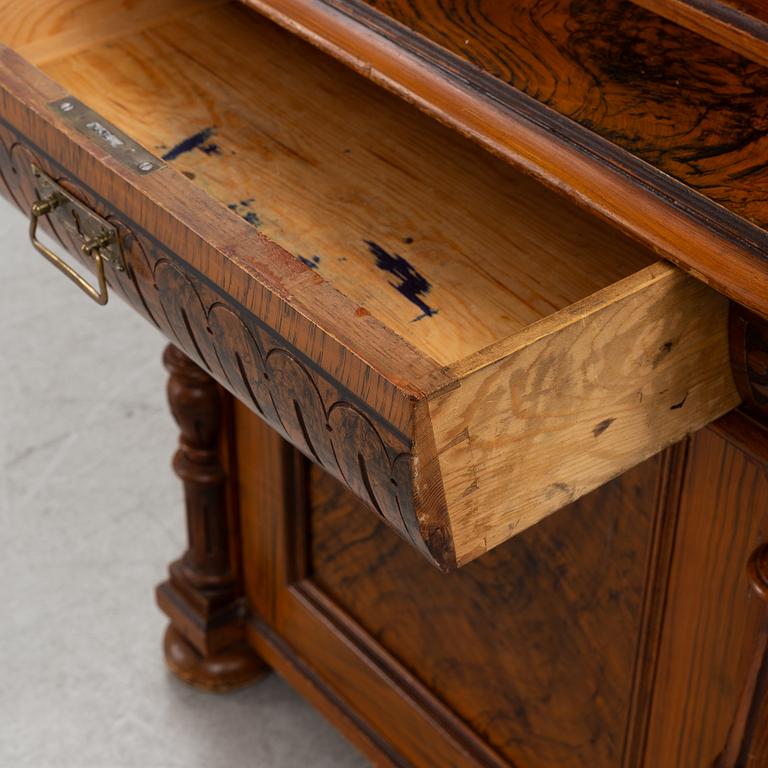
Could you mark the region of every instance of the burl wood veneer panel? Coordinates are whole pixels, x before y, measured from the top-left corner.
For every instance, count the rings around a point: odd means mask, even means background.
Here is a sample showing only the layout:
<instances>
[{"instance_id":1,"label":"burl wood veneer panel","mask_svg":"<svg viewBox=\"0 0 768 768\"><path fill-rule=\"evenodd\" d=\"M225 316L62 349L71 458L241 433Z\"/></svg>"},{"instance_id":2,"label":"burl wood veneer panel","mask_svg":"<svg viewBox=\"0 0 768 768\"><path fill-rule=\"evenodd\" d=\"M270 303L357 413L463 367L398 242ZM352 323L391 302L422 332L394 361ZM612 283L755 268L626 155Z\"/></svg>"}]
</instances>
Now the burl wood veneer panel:
<instances>
[{"instance_id":1,"label":"burl wood veneer panel","mask_svg":"<svg viewBox=\"0 0 768 768\"><path fill-rule=\"evenodd\" d=\"M616 768L621 762L628 719L657 488L662 461L656 457L453 574L442 575L430 568L329 476L313 468L310 482L311 579L489 743L518 766Z\"/></svg>"},{"instance_id":2,"label":"burl wood veneer panel","mask_svg":"<svg viewBox=\"0 0 768 768\"><path fill-rule=\"evenodd\" d=\"M628 2L616 0L594 3L581 0L524 0L512 4L503 0L462 0L452 5L450 13L430 0L367 0L369 4L475 65L628 151L762 228L768 223L768 173L764 138L768 92L768 74L762 67Z\"/></svg>"},{"instance_id":3,"label":"burl wood veneer panel","mask_svg":"<svg viewBox=\"0 0 768 768\"><path fill-rule=\"evenodd\" d=\"M749 59L765 66L768 62L768 5L762 0L632 0L639 5L735 51Z\"/></svg>"}]
</instances>

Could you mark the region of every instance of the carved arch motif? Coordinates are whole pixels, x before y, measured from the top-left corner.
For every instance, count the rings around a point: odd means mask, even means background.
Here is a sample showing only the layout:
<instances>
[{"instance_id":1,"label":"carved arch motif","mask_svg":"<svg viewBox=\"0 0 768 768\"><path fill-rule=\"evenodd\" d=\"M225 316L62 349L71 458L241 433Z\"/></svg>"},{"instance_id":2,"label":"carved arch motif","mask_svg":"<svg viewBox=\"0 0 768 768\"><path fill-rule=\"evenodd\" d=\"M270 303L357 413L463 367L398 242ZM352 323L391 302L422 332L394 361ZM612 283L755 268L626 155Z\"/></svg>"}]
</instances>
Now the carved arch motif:
<instances>
[{"instance_id":1,"label":"carved arch motif","mask_svg":"<svg viewBox=\"0 0 768 768\"><path fill-rule=\"evenodd\" d=\"M330 377L313 373L287 341L263 329L255 317L186 270L182 262L142 233L72 178L53 173L54 179L118 229L127 270L122 274L107 264L109 286L167 337L305 455L347 485L375 511L429 558L434 559L427 548L414 511L410 446L375 424L373 419L347 397ZM14 140L12 134L0 125L0 191L25 212L36 198L31 170L33 163L50 170L28 147ZM78 253L79 247L65 229L52 226L49 231L69 253Z\"/></svg>"}]
</instances>

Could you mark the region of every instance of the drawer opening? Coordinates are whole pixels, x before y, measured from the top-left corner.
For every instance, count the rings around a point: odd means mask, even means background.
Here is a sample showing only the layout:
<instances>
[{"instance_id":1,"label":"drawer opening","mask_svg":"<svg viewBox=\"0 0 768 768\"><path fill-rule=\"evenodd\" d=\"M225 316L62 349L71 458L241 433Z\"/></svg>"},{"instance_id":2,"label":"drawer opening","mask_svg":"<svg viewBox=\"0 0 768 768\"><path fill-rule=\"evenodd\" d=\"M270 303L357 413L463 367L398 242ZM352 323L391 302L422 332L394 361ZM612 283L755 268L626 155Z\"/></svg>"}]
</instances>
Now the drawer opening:
<instances>
[{"instance_id":1,"label":"drawer opening","mask_svg":"<svg viewBox=\"0 0 768 768\"><path fill-rule=\"evenodd\" d=\"M652 253L541 185L240 4L215 2L139 2L129 15L124 2L103 0L65 18L32 24L0 18L4 40L76 96L284 248L357 304L440 365L449 366L654 262ZM49 2L48 15L55 17L57 3Z\"/></svg>"},{"instance_id":2,"label":"drawer opening","mask_svg":"<svg viewBox=\"0 0 768 768\"><path fill-rule=\"evenodd\" d=\"M462 565L736 406L740 399L729 370L728 300L573 203L237 2L217 0L93 0L71 7L51 0L28 7L0 0L0 40L48 74L58 86L8 51L0 50L11 75L0 91L10 106L6 116L21 138L52 143L62 167L76 174L82 162L118 215L127 201L138 224L173 249L174 257L212 283L206 289L288 344L269 375L251 341L211 321L210 303L186 303L164 331L237 393L289 440L347 485L435 564L446 569ZM125 169L90 137L85 139L50 107L64 96L74 96L170 165L145 177ZM186 302L183 290L155 285L145 277L158 302ZM185 311L198 306L196 337ZM196 346L199 339L212 346L204 356Z\"/></svg>"}]
</instances>

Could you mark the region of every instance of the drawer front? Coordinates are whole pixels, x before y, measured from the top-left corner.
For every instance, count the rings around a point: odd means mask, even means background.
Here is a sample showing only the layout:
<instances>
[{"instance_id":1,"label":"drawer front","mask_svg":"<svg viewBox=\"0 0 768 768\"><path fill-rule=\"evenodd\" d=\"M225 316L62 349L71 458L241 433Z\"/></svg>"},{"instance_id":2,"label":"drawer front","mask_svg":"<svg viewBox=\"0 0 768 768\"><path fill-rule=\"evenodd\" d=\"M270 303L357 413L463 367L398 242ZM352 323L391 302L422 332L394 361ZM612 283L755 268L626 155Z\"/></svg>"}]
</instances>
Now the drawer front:
<instances>
[{"instance_id":1,"label":"drawer front","mask_svg":"<svg viewBox=\"0 0 768 768\"><path fill-rule=\"evenodd\" d=\"M35 167L116 229L126 269L104 262L109 292L117 294L294 445L350 487L409 540L426 552L415 517L411 484L411 428L408 404L415 395L376 370L423 366L419 357L404 343L399 347L373 318L356 316L354 307L328 285L237 216L220 207L172 169L164 168L145 174L112 155L99 134L81 135L56 106L70 101L60 87L8 49L0 49L0 192L27 214L45 192L34 172ZM40 220L76 268L93 268L93 260L82 255L83 237L53 214ZM370 347L373 365L348 351L361 343L337 331L346 324L371 340L382 339ZM333 337L323 330L325 319L336 314ZM113 134L120 135L107 121L99 119ZM339 324L348 314L355 318Z\"/></svg>"}]
</instances>

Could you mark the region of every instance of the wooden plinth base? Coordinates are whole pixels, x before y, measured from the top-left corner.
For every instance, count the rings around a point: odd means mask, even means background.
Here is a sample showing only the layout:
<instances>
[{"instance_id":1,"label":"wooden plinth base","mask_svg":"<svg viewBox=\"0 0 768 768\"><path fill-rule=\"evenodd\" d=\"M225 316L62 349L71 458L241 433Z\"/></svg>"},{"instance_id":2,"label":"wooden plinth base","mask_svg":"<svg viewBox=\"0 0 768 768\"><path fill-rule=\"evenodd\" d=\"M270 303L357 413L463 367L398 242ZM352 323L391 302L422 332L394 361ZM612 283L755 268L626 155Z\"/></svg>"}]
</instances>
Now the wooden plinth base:
<instances>
[{"instance_id":1,"label":"wooden plinth base","mask_svg":"<svg viewBox=\"0 0 768 768\"><path fill-rule=\"evenodd\" d=\"M196 688L211 692L224 693L249 685L264 676L270 668L253 652L245 642L216 654L204 657L170 624L166 631L163 644L166 663L171 672L184 682Z\"/></svg>"}]
</instances>

